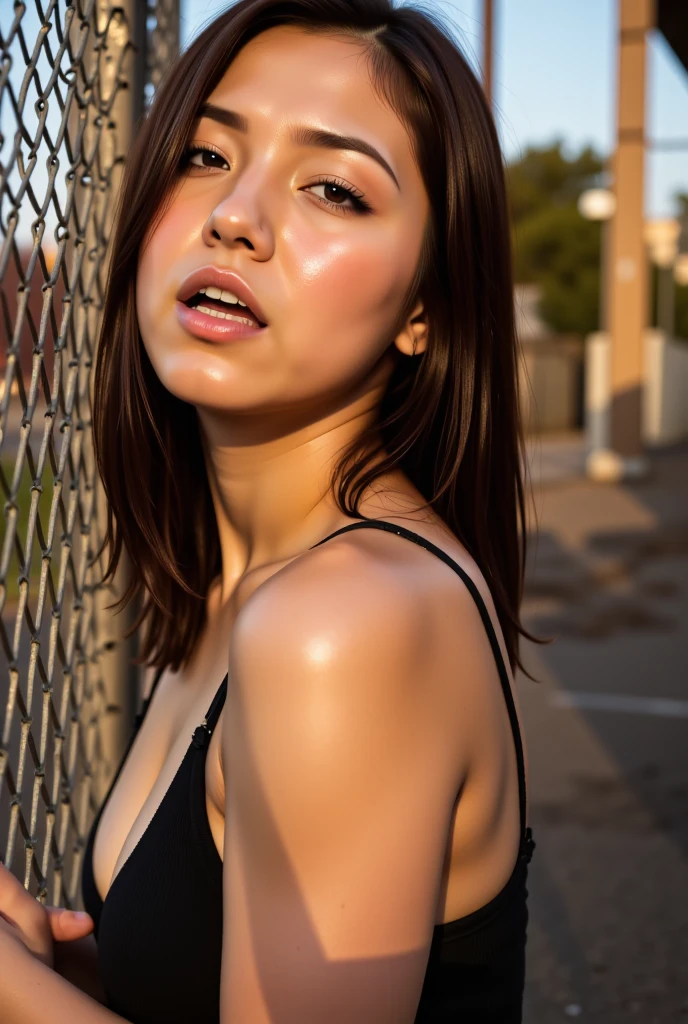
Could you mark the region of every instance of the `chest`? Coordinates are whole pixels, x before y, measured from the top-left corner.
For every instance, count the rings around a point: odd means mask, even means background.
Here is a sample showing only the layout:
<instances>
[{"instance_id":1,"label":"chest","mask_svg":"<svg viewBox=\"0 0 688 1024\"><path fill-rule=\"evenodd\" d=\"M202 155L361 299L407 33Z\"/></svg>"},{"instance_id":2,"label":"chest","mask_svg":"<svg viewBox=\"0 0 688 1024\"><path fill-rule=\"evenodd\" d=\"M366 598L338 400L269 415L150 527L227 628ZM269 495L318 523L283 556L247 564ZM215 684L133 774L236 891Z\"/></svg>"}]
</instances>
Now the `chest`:
<instances>
[{"instance_id":1,"label":"chest","mask_svg":"<svg viewBox=\"0 0 688 1024\"><path fill-rule=\"evenodd\" d=\"M245 575L238 581L231 598L223 606L219 599L219 585L213 585L208 596L205 627L189 664L177 673L167 669L159 681L142 724L101 814L93 841L93 876L98 893L103 901L115 879L151 825L173 781L188 756L201 761L205 785L194 787L203 833L207 822L214 846L222 859L224 851L224 830L225 784L221 752L223 709L217 714L210 737L202 750L190 749L192 736L207 714L227 671L227 656L237 615L257 587L284 563L279 563Z\"/></svg>"},{"instance_id":2,"label":"chest","mask_svg":"<svg viewBox=\"0 0 688 1024\"><path fill-rule=\"evenodd\" d=\"M196 786L196 796L203 805L198 811L206 817L212 839L221 859L224 851L224 811L225 789L221 752L222 710L216 718L214 726L203 748L195 748L191 742L194 731L203 721L216 692L204 686L196 692L181 692L174 680L163 677L149 709L123 765L118 778L100 816L93 844L93 877L100 897L104 900L115 879L147 831L154 826L154 820L177 774L189 770L188 758L194 760L194 773L202 773L203 787ZM217 683L218 674L216 670L209 677ZM176 788L175 799L186 798Z\"/></svg>"}]
</instances>

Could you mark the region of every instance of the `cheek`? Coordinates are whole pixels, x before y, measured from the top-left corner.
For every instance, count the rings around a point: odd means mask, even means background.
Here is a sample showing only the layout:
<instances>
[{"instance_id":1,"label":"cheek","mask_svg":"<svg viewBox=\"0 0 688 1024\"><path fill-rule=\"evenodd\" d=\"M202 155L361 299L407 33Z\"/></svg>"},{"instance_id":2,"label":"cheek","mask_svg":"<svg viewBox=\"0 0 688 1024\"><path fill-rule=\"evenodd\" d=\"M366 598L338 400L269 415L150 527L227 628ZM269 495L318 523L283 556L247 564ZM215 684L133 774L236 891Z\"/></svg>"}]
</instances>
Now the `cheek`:
<instances>
[{"instance_id":1,"label":"cheek","mask_svg":"<svg viewBox=\"0 0 688 1024\"><path fill-rule=\"evenodd\" d=\"M142 248L138 263L136 296L137 312L144 343L154 343L156 327L159 332L164 322L164 317L174 305L176 293L179 283L179 257L189 249L198 233L199 220L187 204L171 205L156 225L154 233L147 238Z\"/></svg>"},{"instance_id":2,"label":"cheek","mask_svg":"<svg viewBox=\"0 0 688 1024\"><path fill-rule=\"evenodd\" d=\"M408 257L409 247L400 245L399 238L366 237L363 233L358 239L334 242L324 247L321 241L316 252L300 251L292 245L290 250L295 263L290 275L295 288L293 308L296 315L291 324L296 330L300 345L310 350L303 352L305 358L312 357L313 346L323 349L330 358L341 351L359 359L377 358L387 343L388 335L413 274L414 266Z\"/></svg>"}]
</instances>

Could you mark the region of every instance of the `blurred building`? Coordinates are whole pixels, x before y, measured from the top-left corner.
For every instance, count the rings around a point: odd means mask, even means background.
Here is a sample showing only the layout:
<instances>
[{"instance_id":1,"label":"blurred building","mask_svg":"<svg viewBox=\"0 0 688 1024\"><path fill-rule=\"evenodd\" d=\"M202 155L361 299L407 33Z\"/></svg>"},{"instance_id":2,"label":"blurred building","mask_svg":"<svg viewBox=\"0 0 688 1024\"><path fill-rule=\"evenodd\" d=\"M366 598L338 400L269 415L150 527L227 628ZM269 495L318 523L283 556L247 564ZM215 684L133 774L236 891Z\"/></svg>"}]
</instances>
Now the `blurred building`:
<instances>
[{"instance_id":1,"label":"blurred building","mask_svg":"<svg viewBox=\"0 0 688 1024\"><path fill-rule=\"evenodd\" d=\"M515 284L514 295L516 329L521 351L519 370L519 390L526 434L577 430L582 428L584 419L583 396L584 342L583 336L555 334L539 316L540 285L535 284Z\"/></svg>"}]
</instances>

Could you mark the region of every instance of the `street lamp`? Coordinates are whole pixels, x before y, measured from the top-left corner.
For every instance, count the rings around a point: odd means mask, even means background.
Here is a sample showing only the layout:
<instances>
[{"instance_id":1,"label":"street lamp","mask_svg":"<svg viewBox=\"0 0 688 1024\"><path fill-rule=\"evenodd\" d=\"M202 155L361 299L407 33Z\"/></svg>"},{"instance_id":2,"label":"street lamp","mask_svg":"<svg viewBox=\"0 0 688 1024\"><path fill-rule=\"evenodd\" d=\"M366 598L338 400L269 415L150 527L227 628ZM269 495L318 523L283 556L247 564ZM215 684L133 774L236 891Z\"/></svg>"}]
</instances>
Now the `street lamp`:
<instances>
[{"instance_id":1,"label":"street lamp","mask_svg":"<svg viewBox=\"0 0 688 1024\"><path fill-rule=\"evenodd\" d=\"M600 278L599 285L600 294L599 305L599 329L604 332L607 328L607 278L606 271L608 259L609 241L609 222L616 211L616 197L613 191L602 188L591 188L581 193L578 200L577 207L580 214L587 220L600 221L602 225L601 232Z\"/></svg>"},{"instance_id":2,"label":"street lamp","mask_svg":"<svg viewBox=\"0 0 688 1024\"><path fill-rule=\"evenodd\" d=\"M609 379L610 341L608 333L608 268L610 244L610 223L617 210L616 194L608 188L594 187L583 191L578 199L577 206L579 212L585 219L601 223L599 286L599 329L586 337L584 378L585 394L585 427L590 449L586 459L586 471L591 477L606 479L610 472L608 464L612 454L608 452L609 436Z\"/></svg>"},{"instance_id":3,"label":"street lamp","mask_svg":"<svg viewBox=\"0 0 688 1024\"><path fill-rule=\"evenodd\" d=\"M578 205L579 212L587 219L604 221L610 218L616 210L616 198L614 193L610 190L602 188L592 188L585 191L579 196Z\"/></svg>"}]
</instances>

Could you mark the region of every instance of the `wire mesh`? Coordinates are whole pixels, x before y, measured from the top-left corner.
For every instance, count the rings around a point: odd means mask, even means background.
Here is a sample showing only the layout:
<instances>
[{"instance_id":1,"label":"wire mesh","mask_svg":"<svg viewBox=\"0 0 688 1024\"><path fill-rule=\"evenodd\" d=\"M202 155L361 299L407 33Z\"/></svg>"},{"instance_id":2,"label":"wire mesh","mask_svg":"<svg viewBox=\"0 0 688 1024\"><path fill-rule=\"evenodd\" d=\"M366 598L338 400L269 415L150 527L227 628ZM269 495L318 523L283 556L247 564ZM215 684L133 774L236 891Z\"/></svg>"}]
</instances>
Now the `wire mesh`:
<instances>
[{"instance_id":1,"label":"wire mesh","mask_svg":"<svg viewBox=\"0 0 688 1024\"><path fill-rule=\"evenodd\" d=\"M135 122L145 111L166 68L179 49L179 0L112 2L101 0L36 2L0 5L0 411L0 493L5 505L0 520L0 697L6 706L0 741L0 858L42 903L79 907L82 851L92 816L102 798L133 716L132 671L122 635L125 622L105 607L117 597L118 581L103 585L104 556L95 560L104 532L104 501L93 458L91 423L91 382L116 195Z\"/></svg>"}]
</instances>

